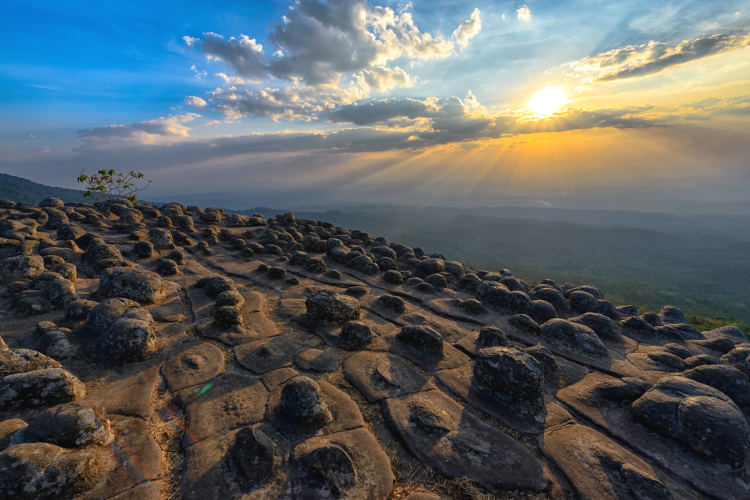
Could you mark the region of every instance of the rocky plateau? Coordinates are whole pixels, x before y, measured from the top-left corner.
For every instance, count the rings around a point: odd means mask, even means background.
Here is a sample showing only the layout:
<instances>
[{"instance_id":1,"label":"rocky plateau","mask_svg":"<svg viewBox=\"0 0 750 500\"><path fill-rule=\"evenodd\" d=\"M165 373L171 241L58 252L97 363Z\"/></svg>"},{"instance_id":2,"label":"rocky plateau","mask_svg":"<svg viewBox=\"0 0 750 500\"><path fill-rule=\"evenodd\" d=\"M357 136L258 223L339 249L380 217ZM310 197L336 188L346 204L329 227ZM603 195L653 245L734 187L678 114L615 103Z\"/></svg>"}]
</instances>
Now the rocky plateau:
<instances>
[{"instance_id":1,"label":"rocky plateau","mask_svg":"<svg viewBox=\"0 0 750 500\"><path fill-rule=\"evenodd\" d=\"M269 220L173 203L161 206L115 201L69 204L50 197L38 205L0 201L0 499L222 500L511 498L681 500L750 498L750 342L734 327L702 332L688 324L681 310L666 305L659 313L640 314L634 306L616 307L592 284L527 283L510 273L479 271L441 255L285 212Z\"/></svg>"}]
</instances>

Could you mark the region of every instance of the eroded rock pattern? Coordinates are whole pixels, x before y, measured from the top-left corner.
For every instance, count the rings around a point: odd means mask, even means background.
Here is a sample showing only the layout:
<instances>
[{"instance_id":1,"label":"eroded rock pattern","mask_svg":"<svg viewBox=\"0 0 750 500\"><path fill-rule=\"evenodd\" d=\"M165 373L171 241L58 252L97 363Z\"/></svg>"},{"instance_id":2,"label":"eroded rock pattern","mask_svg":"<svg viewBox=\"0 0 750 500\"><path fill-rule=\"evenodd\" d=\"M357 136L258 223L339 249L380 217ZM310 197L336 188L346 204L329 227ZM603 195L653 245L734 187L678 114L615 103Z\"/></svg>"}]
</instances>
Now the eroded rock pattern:
<instances>
[{"instance_id":1,"label":"eroded rock pattern","mask_svg":"<svg viewBox=\"0 0 750 500\"><path fill-rule=\"evenodd\" d=\"M471 269L442 255L286 213L269 220L173 203L158 207L119 200L88 205L49 199L39 205L0 203L0 497L19 499L432 499L485 495L494 498L655 499L750 498L750 343L741 331L728 327L700 333L679 309L667 305L659 312L640 315L634 306L615 307L595 285L526 284L507 270L492 272Z\"/></svg>"}]
</instances>

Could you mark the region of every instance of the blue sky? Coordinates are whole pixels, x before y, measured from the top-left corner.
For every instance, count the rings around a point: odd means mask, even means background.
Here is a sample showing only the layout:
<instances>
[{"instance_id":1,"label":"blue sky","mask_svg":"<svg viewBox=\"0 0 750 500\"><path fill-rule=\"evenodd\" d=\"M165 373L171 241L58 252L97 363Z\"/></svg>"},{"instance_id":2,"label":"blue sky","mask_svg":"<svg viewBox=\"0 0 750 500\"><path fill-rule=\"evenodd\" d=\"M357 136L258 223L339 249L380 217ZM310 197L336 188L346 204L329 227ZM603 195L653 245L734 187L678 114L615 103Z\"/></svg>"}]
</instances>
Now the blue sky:
<instances>
[{"instance_id":1,"label":"blue sky","mask_svg":"<svg viewBox=\"0 0 750 500\"><path fill-rule=\"evenodd\" d=\"M78 171L105 165L143 170L153 181L154 193L165 196L211 192L245 193L266 203L313 203L319 198L338 202L411 200L425 203L487 201L510 195L541 199L588 198L621 191L624 185L646 195L662 185L681 186L675 197L702 196L708 200L746 201L750 181L747 145L750 87L749 50L750 1L656 2L556 1L525 2L416 2L308 1L299 2L259 1L207 2L17 2L6 7L0 65L0 171L70 188ZM552 86L563 96L542 110L529 108L532 96Z\"/></svg>"}]
</instances>

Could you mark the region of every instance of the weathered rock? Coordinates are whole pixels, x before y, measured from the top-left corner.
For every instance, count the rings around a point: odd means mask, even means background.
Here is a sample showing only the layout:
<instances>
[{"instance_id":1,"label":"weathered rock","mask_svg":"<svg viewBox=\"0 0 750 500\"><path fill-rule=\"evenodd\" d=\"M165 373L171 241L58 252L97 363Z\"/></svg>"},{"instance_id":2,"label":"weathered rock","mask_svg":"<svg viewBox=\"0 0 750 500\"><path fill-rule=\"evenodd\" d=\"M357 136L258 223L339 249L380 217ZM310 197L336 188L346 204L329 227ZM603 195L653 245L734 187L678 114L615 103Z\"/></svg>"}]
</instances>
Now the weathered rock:
<instances>
[{"instance_id":1,"label":"weathered rock","mask_svg":"<svg viewBox=\"0 0 750 500\"><path fill-rule=\"evenodd\" d=\"M4 280L8 281L27 280L31 280L41 275L45 270L43 257L36 255L22 255L8 258L0 262L0 274Z\"/></svg>"},{"instance_id":2,"label":"weathered rock","mask_svg":"<svg viewBox=\"0 0 750 500\"><path fill-rule=\"evenodd\" d=\"M213 317L217 324L223 327L229 327L237 325L242 325L244 321L241 309L235 306L221 306L215 308Z\"/></svg>"},{"instance_id":3,"label":"weathered rock","mask_svg":"<svg viewBox=\"0 0 750 500\"><path fill-rule=\"evenodd\" d=\"M428 326L408 326L401 329L401 331L397 334L396 339L404 344L425 352L435 354L442 354L443 350L443 340L440 334L432 328Z\"/></svg>"},{"instance_id":4,"label":"weathered rock","mask_svg":"<svg viewBox=\"0 0 750 500\"><path fill-rule=\"evenodd\" d=\"M43 442L69 448L81 447L92 444L101 445L106 444L112 439L109 419L104 408L97 406L91 406L82 402L74 402L57 406L46 410L32 420L24 432L24 441L29 442Z\"/></svg>"},{"instance_id":5,"label":"weathered rock","mask_svg":"<svg viewBox=\"0 0 750 500\"><path fill-rule=\"evenodd\" d=\"M355 350L362 349L371 344L373 340L373 333L369 326L360 321L349 321L343 325L338 339L346 350Z\"/></svg>"},{"instance_id":6,"label":"weathered rock","mask_svg":"<svg viewBox=\"0 0 750 500\"><path fill-rule=\"evenodd\" d=\"M78 330L77 334L87 353L91 356L114 363L124 363L142 360L149 356L155 348L155 331L153 319L150 313L133 301L118 298L105 300L94 307L90 312L84 325Z\"/></svg>"},{"instance_id":7,"label":"weathered rock","mask_svg":"<svg viewBox=\"0 0 750 500\"><path fill-rule=\"evenodd\" d=\"M721 364L714 364L710 365L701 365L685 371L681 376L709 386L721 392L733 400L735 404L746 407L750 407L750 384L746 375L736 368ZM689 360L685 360L686 365Z\"/></svg>"},{"instance_id":8,"label":"weathered rock","mask_svg":"<svg viewBox=\"0 0 750 500\"><path fill-rule=\"evenodd\" d=\"M129 268L115 267L105 270L102 274L100 280L100 288L105 296L130 299L145 304L161 303L167 295L167 289L162 279L158 274L148 271L137 270Z\"/></svg>"},{"instance_id":9,"label":"weathered rock","mask_svg":"<svg viewBox=\"0 0 750 500\"><path fill-rule=\"evenodd\" d=\"M477 289L475 297L488 307L499 310L500 312L514 314L528 314L531 310L531 301L528 295L522 292L515 291L511 292L503 285L493 282L484 281Z\"/></svg>"},{"instance_id":10,"label":"weathered rock","mask_svg":"<svg viewBox=\"0 0 750 500\"><path fill-rule=\"evenodd\" d=\"M0 351L0 376L4 376L18 373L22 373L51 368L61 368L60 363L36 351L28 349L18 349L8 350L6 345L6 350Z\"/></svg>"},{"instance_id":11,"label":"weathered rock","mask_svg":"<svg viewBox=\"0 0 750 500\"><path fill-rule=\"evenodd\" d=\"M206 294L211 298L217 298L220 293L227 291L236 290L236 285L232 279L224 276L214 276L200 279L196 284L197 288L202 288Z\"/></svg>"},{"instance_id":12,"label":"weathered rock","mask_svg":"<svg viewBox=\"0 0 750 500\"><path fill-rule=\"evenodd\" d=\"M532 300L542 300L552 304L558 315L562 315L570 313L571 309L571 305L562 293L554 288L546 287L537 287L529 295ZM589 311L581 311L585 313Z\"/></svg>"},{"instance_id":13,"label":"weathered rock","mask_svg":"<svg viewBox=\"0 0 750 500\"><path fill-rule=\"evenodd\" d=\"M541 336L542 342L546 347L566 353L567 355L578 356L607 361L610 357L606 348L593 330L586 326L561 319L553 319L544 324L541 328Z\"/></svg>"},{"instance_id":14,"label":"weathered rock","mask_svg":"<svg viewBox=\"0 0 750 500\"><path fill-rule=\"evenodd\" d=\"M605 342L622 342L622 337L616 324L608 317L602 314L594 313L589 312L581 316L572 319L569 321L583 325L593 330L600 339Z\"/></svg>"},{"instance_id":15,"label":"weathered rock","mask_svg":"<svg viewBox=\"0 0 750 500\"><path fill-rule=\"evenodd\" d=\"M22 373L18 373L5 376L0 382L0 407L7 409L16 409L43 406L49 406L79 400L85 395L85 385L72 374L61 368L48 368Z\"/></svg>"},{"instance_id":16,"label":"weathered rock","mask_svg":"<svg viewBox=\"0 0 750 500\"><path fill-rule=\"evenodd\" d=\"M71 321L76 321L85 320L90 312L98 303L93 301L82 299L77 299L66 304L64 309L65 313L65 319Z\"/></svg>"},{"instance_id":17,"label":"weathered rock","mask_svg":"<svg viewBox=\"0 0 750 500\"><path fill-rule=\"evenodd\" d=\"M708 459L736 469L743 467L748 457L750 442L750 428L738 407L724 394L710 387L683 377L672 376L664 379L634 402L631 408L632 414L645 425L684 444Z\"/></svg>"},{"instance_id":18,"label":"weathered rock","mask_svg":"<svg viewBox=\"0 0 750 500\"><path fill-rule=\"evenodd\" d=\"M514 404L523 403L539 408L543 408L544 367L535 358L520 350L512 347L489 347L479 351L479 356L473 367L473 374L477 381L492 392L498 397Z\"/></svg>"},{"instance_id":19,"label":"weathered rock","mask_svg":"<svg viewBox=\"0 0 750 500\"><path fill-rule=\"evenodd\" d=\"M360 317L360 307L359 303L355 298L338 294L329 290L317 290L308 297L305 302L309 318L315 320L321 320L341 323L353 320L358 320Z\"/></svg>"}]
</instances>

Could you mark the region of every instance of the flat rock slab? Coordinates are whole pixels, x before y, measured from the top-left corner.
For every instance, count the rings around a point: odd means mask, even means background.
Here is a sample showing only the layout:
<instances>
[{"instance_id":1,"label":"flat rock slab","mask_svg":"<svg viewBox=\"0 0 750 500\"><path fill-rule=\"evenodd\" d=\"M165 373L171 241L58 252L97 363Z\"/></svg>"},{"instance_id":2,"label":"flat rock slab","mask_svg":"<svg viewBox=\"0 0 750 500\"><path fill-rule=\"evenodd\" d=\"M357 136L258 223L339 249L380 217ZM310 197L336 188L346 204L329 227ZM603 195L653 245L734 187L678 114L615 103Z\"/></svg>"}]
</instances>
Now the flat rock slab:
<instances>
[{"instance_id":1,"label":"flat rock slab","mask_svg":"<svg viewBox=\"0 0 750 500\"><path fill-rule=\"evenodd\" d=\"M690 483L697 489L715 497L730 500L750 499L750 475L747 470L734 473L706 460L691 450L677 442L654 432L636 422L631 414L629 406L620 401L603 397L599 388L609 385L619 383L619 379L599 373L591 373L578 383L560 391L556 397L607 431L621 442L650 458L659 465L673 473L677 478Z\"/></svg>"},{"instance_id":2,"label":"flat rock slab","mask_svg":"<svg viewBox=\"0 0 750 500\"><path fill-rule=\"evenodd\" d=\"M491 394L490 391L475 382L472 370L472 363L468 363L459 368L436 372L436 377L452 391L459 396L496 418L509 427L523 433L537 433L543 431L544 427L545 415L534 408L509 403L498 398Z\"/></svg>"},{"instance_id":3,"label":"flat rock slab","mask_svg":"<svg viewBox=\"0 0 750 500\"><path fill-rule=\"evenodd\" d=\"M281 336L277 336L272 338L259 340L240 345L235 348L235 353L239 364L256 374L262 374L266 372L291 365L296 351L301 347L293 342Z\"/></svg>"},{"instance_id":4,"label":"flat rock slab","mask_svg":"<svg viewBox=\"0 0 750 500\"><path fill-rule=\"evenodd\" d=\"M193 398L186 406L187 427L190 433L186 433L182 443L187 446L222 432L259 422L263 419L268 393L267 389L261 381L254 377L247 375L235 373L228 373L221 376L205 387L198 389L186 389L189 393L180 397L183 401L187 398Z\"/></svg>"},{"instance_id":5,"label":"flat rock slab","mask_svg":"<svg viewBox=\"0 0 750 500\"><path fill-rule=\"evenodd\" d=\"M163 302L157 306L148 309L155 321L162 322L177 322L181 321L185 318L182 300L179 294L172 294Z\"/></svg>"},{"instance_id":6,"label":"flat rock slab","mask_svg":"<svg viewBox=\"0 0 750 500\"><path fill-rule=\"evenodd\" d=\"M162 367L161 372L173 394L188 387L204 383L225 371L224 353L218 348L205 342L201 342L190 347L184 351L170 358Z\"/></svg>"},{"instance_id":7,"label":"flat rock slab","mask_svg":"<svg viewBox=\"0 0 750 500\"><path fill-rule=\"evenodd\" d=\"M343 369L346 380L361 392L370 403L393 397L399 397L425 390L436 389L435 385L416 370L408 365L398 357L388 354L369 352L359 352L346 359L343 364Z\"/></svg>"},{"instance_id":8,"label":"flat rock slab","mask_svg":"<svg viewBox=\"0 0 750 500\"><path fill-rule=\"evenodd\" d=\"M385 401L382 407L384 418L397 435L422 462L439 473L448 477L466 477L491 490L513 490L539 492L549 488L551 481L541 462L522 445L503 432L483 422L440 391L436 390L400 398L392 398Z\"/></svg>"},{"instance_id":9,"label":"flat rock slab","mask_svg":"<svg viewBox=\"0 0 750 500\"><path fill-rule=\"evenodd\" d=\"M331 372L338 369L339 363L337 358L331 354L317 349L304 349L297 352L295 356L295 363L299 369L307 371L321 372Z\"/></svg>"},{"instance_id":10,"label":"flat rock slab","mask_svg":"<svg viewBox=\"0 0 750 500\"><path fill-rule=\"evenodd\" d=\"M317 380L324 401L334 419L327 424L317 429L312 433L318 436L359 428L365 424L357 404L349 396L329 383L322 380ZM284 385L281 385L269 395L266 411L265 420L280 431L289 441L295 441L309 437L308 429L288 423L286 417L281 410L280 398Z\"/></svg>"},{"instance_id":11,"label":"flat rock slab","mask_svg":"<svg viewBox=\"0 0 750 500\"><path fill-rule=\"evenodd\" d=\"M299 372L290 367L285 367L269 372L263 376L262 380L269 392L273 392L282 385L293 378L299 375Z\"/></svg>"},{"instance_id":12,"label":"flat rock slab","mask_svg":"<svg viewBox=\"0 0 750 500\"><path fill-rule=\"evenodd\" d=\"M154 414L154 409L151 402L155 384L159 382L159 364L152 362L126 365L115 371L103 370L96 372L100 375L87 382L88 391L84 401L89 401L97 403L103 406L109 415L117 415L138 417L149 420Z\"/></svg>"},{"instance_id":13,"label":"flat rock slab","mask_svg":"<svg viewBox=\"0 0 750 500\"><path fill-rule=\"evenodd\" d=\"M661 470L653 468L635 455L591 428L572 423L546 431L539 439L543 452L553 460L566 476L580 498L586 500L620 500L634 498L669 498L669 495L676 500L697 500L696 496Z\"/></svg>"},{"instance_id":14,"label":"flat rock slab","mask_svg":"<svg viewBox=\"0 0 750 500\"><path fill-rule=\"evenodd\" d=\"M297 500L315 500L331 496L330 480L321 481L316 470L317 466L338 465L327 452L325 458L321 458L319 450L340 450L354 473L351 479L339 498L369 500L385 500L391 495L395 478L392 473L390 461L371 433L362 428L328 435L324 437L313 437L301 443L294 448L291 459L291 488ZM334 477L339 470L332 467L325 471Z\"/></svg>"},{"instance_id":15,"label":"flat rock slab","mask_svg":"<svg viewBox=\"0 0 750 500\"><path fill-rule=\"evenodd\" d=\"M111 420L114 439L109 448L115 455L113 459L117 467L110 471L105 479L79 498L90 499L108 498L125 493L138 485L162 479L161 450L156 442L150 435L148 422L135 418L112 416Z\"/></svg>"}]
</instances>

